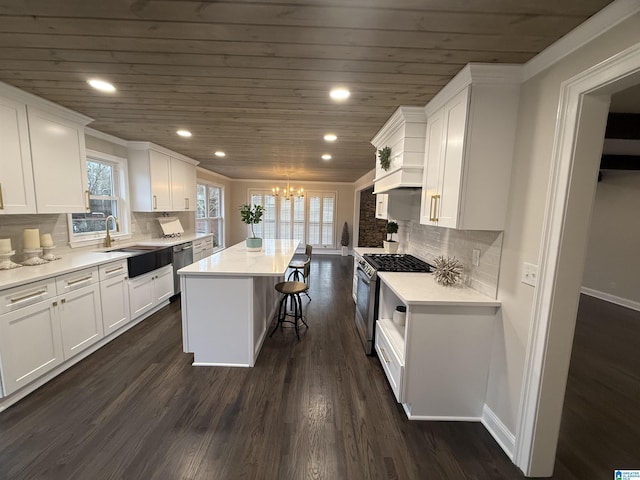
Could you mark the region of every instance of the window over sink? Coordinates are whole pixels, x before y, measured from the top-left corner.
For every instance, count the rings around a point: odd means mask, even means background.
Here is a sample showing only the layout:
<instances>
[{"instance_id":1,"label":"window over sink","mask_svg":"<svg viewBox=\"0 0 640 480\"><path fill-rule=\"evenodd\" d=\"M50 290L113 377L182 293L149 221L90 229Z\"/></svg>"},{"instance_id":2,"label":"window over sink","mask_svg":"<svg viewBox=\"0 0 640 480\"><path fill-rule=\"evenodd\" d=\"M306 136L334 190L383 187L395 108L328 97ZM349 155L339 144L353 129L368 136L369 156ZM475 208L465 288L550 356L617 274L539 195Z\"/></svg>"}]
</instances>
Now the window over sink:
<instances>
[{"instance_id":1,"label":"window over sink","mask_svg":"<svg viewBox=\"0 0 640 480\"><path fill-rule=\"evenodd\" d=\"M199 182L197 185L196 198L196 217L195 224L197 233L213 234L213 244L214 252L224 248L224 207L223 203L224 195L224 191L223 187L213 184Z\"/></svg>"},{"instance_id":2,"label":"window over sink","mask_svg":"<svg viewBox=\"0 0 640 480\"><path fill-rule=\"evenodd\" d=\"M87 166L89 204L90 208L88 212L68 214L68 219L70 243L72 247L90 243L98 243L105 235L107 226L106 220L109 215L113 215L118 221L120 231L116 230L115 222L109 221L109 229L112 237L130 238L130 214L127 199L127 163L126 159L95 151L87 150L86 162Z\"/></svg>"}]
</instances>

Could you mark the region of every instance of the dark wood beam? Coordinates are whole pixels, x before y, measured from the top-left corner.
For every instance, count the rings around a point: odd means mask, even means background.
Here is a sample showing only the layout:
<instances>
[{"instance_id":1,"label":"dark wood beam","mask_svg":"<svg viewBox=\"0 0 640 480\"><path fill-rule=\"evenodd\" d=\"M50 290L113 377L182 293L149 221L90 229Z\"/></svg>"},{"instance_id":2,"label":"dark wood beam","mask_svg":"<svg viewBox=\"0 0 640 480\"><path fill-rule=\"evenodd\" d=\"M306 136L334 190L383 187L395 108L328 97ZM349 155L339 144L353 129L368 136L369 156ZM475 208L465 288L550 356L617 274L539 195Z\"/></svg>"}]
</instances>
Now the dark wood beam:
<instances>
[{"instance_id":1,"label":"dark wood beam","mask_svg":"<svg viewBox=\"0 0 640 480\"><path fill-rule=\"evenodd\" d=\"M616 155L606 154L602 155L600 169L603 170L640 170L640 155Z\"/></svg>"},{"instance_id":2,"label":"dark wood beam","mask_svg":"<svg viewBox=\"0 0 640 480\"><path fill-rule=\"evenodd\" d=\"M605 134L605 138L620 139L640 139L640 114L626 113L609 113Z\"/></svg>"}]
</instances>

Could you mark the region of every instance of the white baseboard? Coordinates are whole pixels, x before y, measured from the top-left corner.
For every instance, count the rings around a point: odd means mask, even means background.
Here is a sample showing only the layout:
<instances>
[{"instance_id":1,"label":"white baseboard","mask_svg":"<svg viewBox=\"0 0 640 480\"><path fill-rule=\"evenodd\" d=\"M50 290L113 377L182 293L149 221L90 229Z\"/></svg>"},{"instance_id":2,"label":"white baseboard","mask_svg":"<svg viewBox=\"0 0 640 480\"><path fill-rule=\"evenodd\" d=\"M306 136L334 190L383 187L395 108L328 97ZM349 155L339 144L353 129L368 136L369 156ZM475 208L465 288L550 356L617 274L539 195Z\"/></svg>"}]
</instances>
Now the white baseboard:
<instances>
[{"instance_id":1,"label":"white baseboard","mask_svg":"<svg viewBox=\"0 0 640 480\"><path fill-rule=\"evenodd\" d=\"M485 404L483 408L483 412L481 422L487 430L489 432L511 460L513 461L513 454L515 443L515 435L509 431L509 430L495 413Z\"/></svg>"},{"instance_id":2,"label":"white baseboard","mask_svg":"<svg viewBox=\"0 0 640 480\"><path fill-rule=\"evenodd\" d=\"M581 287L580 292L586 295L593 297L631 309L636 311L640 311L640 302L638 302L620 297L604 292L603 292L586 287Z\"/></svg>"}]
</instances>

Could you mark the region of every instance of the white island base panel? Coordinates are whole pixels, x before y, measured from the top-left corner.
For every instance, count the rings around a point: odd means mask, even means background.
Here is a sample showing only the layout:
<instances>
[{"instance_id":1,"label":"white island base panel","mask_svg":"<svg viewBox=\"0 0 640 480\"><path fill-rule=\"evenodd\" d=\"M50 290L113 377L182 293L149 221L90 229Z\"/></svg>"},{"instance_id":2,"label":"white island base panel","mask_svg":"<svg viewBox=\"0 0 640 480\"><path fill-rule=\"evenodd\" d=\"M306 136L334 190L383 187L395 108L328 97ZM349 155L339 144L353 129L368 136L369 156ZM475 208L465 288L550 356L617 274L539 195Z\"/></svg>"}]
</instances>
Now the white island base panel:
<instances>
[{"instance_id":1,"label":"white island base panel","mask_svg":"<svg viewBox=\"0 0 640 480\"><path fill-rule=\"evenodd\" d=\"M279 300L275 287L276 283L283 281L283 277L265 276L244 277L189 275L181 275L183 331L183 347L185 352L194 354L193 366L230 366L253 367L264 341L271 319L274 318Z\"/></svg>"}]
</instances>

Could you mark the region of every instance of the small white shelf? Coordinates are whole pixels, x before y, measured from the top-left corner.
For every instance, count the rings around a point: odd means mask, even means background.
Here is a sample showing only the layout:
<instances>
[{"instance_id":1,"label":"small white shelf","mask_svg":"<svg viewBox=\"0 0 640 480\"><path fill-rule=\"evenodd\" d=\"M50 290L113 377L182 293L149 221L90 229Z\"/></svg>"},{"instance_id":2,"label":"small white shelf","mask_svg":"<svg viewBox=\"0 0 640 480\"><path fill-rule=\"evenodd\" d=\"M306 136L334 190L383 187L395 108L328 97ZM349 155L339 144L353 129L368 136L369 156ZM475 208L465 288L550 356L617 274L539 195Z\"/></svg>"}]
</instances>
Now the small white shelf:
<instances>
[{"instance_id":1,"label":"small white shelf","mask_svg":"<svg viewBox=\"0 0 640 480\"><path fill-rule=\"evenodd\" d=\"M380 325L384 330L388 338L395 353L400 360L402 364L404 364L405 356L405 325L399 325L387 318L379 319Z\"/></svg>"}]
</instances>

